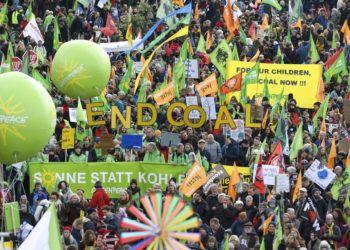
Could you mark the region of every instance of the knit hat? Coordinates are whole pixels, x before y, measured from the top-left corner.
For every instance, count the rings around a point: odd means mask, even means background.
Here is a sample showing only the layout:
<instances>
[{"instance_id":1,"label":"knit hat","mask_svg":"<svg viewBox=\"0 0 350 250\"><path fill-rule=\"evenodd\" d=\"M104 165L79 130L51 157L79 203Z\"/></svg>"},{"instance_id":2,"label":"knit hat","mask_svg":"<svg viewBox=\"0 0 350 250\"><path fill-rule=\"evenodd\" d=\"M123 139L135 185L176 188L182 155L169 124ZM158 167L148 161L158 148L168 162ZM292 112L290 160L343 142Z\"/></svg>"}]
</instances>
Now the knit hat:
<instances>
[{"instance_id":1,"label":"knit hat","mask_svg":"<svg viewBox=\"0 0 350 250\"><path fill-rule=\"evenodd\" d=\"M96 181L94 187L97 188L102 188L102 186L101 181L97 180L99 181Z\"/></svg>"},{"instance_id":2,"label":"knit hat","mask_svg":"<svg viewBox=\"0 0 350 250\"><path fill-rule=\"evenodd\" d=\"M67 226L65 226L64 228L63 226L63 231L67 231L71 232L71 227Z\"/></svg>"}]
</instances>

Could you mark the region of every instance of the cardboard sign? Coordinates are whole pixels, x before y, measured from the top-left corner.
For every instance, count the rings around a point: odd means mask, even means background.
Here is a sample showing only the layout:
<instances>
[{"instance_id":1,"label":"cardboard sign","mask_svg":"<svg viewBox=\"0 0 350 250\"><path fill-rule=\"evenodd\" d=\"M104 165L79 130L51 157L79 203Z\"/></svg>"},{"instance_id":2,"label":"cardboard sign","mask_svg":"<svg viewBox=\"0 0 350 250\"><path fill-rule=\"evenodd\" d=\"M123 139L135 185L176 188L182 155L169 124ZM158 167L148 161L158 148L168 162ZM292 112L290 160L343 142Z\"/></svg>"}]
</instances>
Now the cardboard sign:
<instances>
[{"instance_id":1,"label":"cardboard sign","mask_svg":"<svg viewBox=\"0 0 350 250\"><path fill-rule=\"evenodd\" d=\"M122 143L121 147L125 149L134 149L138 150L142 148L142 135L128 134L123 134L122 137Z\"/></svg>"},{"instance_id":2,"label":"cardboard sign","mask_svg":"<svg viewBox=\"0 0 350 250\"><path fill-rule=\"evenodd\" d=\"M99 142L96 146L96 148L100 148L102 152L102 155L107 155L108 153L108 149L114 148L114 141L113 143L114 138L113 135L102 134Z\"/></svg>"},{"instance_id":3,"label":"cardboard sign","mask_svg":"<svg viewBox=\"0 0 350 250\"><path fill-rule=\"evenodd\" d=\"M4 213L5 225L6 231L10 232L17 231L20 227L20 226L19 207L18 202L14 202L10 203L5 203L3 209Z\"/></svg>"},{"instance_id":4,"label":"cardboard sign","mask_svg":"<svg viewBox=\"0 0 350 250\"><path fill-rule=\"evenodd\" d=\"M279 166L267 165L262 165L262 170L264 185L275 185L275 178L279 173Z\"/></svg>"},{"instance_id":5,"label":"cardboard sign","mask_svg":"<svg viewBox=\"0 0 350 250\"><path fill-rule=\"evenodd\" d=\"M170 147L177 146L181 141L178 134L176 133L174 133L162 131L161 136L161 141L160 143L162 147L167 147L172 146Z\"/></svg>"},{"instance_id":6,"label":"cardboard sign","mask_svg":"<svg viewBox=\"0 0 350 250\"><path fill-rule=\"evenodd\" d=\"M338 152L343 151L344 151L347 155L350 147L350 138L345 138L341 140L340 140L338 144Z\"/></svg>"},{"instance_id":7,"label":"cardboard sign","mask_svg":"<svg viewBox=\"0 0 350 250\"><path fill-rule=\"evenodd\" d=\"M196 96L186 96L186 105L189 106L198 106L198 100ZM196 110L194 110L189 113L189 119L200 119L200 113Z\"/></svg>"},{"instance_id":8,"label":"cardboard sign","mask_svg":"<svg viewBox=\"0 0 350 250\"><path fill-rule=\"evenodd\" d=\"M220 181L225 178L229 177L229 174L228 174L223 166L219 164L214 168L210 170L207 174L208 180L203 186L203 191L204 191L206 195L210 189L211 186L215 179L219 179Z\"/></svg>"},{"instance_id":9,"label":"cardboard sign","mask_svg":"<svg viewBox=\"0 0 350 250\"><path fill-rule=\"evenodd\" d=\"M34 65L37 61L37 54L32 50L29 51L30 55L29 57L30 63L30 65ZM27 51L23 54L22 58L23 62L26 56L27 52Z\"/></svg>"},{"instance_id":10,"label":"cardboard sign","mask_svg":"<svg viewBox=\"0 0 350 250\"><path fill-rule=\"evenodd\" d=\"M217 113L216 113L214 97L203 97L202 96L201 101L202 106L206 113L206 118L208 121L210 116L210 120L215 120L217 117Z\"/></svg>"},{"instance_id":11,"label":"cardboard sign","mask_svg":"<svg viewBox=\"0 0 350 250\"><path fill-rule=\"evenodd\" d=\"M74 139L75 129L73 128L63 128L62 131L62 144L61 148L64 149L70 149L74 148Z\"/></svg>"},{"instance_id":12,"label":"cardboard sign","mask_svg":"<svg viewBox=\"0 0 350 250\"><path fill-rule=\"evenodd\" d=\"M345 99L343 105L344 112L343 113L344 119L346 122L350 122L350 100Z\"/></svg>"},{"instance_id":13,"label":"cardboard sign","mask_svg":"<svg viewBox=\"0 0 350 250\"><path fill-rule=\"evenodd\" d=\"M197 79L199 78L198 65L198 60L196 59L188 59L184 62L185 64L186 78L190 78ZM177 57L175 60L175 63L179 62L178 61Z\"/></svg>"},{"instance_id":14,"label":"cardboard sign","mask_svg":"<svg viewBox=\"0 0 350 250\"><path fill-rule=\"evenodd\" d=\"M13 57L12 60L12 71L20 71L22 67L22 60L18 57Z\"/></svg>"},{"instance_id":15,"label":"cardboard sign","mask_svg":"<svg viewBox=\"0 0 350 250\"><path fill-rule=\"evenodd\" d=\"M70 122L72 122L76 123L76 114L77 108L69 108L69 116ZM87 114L85 109L83 109L83 111L85 115L85 122L87 122Z\"/></svg>"},{"instance_id":16,"label":"cardboard sign","mask_svg":"<svg viewBox=\"0 0 350 250\"><path fill-rule=\"evenodd\" d=\"M287 194L290 190L290 180L288 175L286 174L280 174L276 175L275 185L276 191L277 193L281 193L286 192Z\"/></svg>"},{"instance_id":17,"label":"cardboard sign","mask_svg":"<svg viewBox=\"0 0 350 250\"><path fill-rule=\"evenodd\" d=\"M312 181L317 184L320 188L325 189L327 188L336 176L336 174L334 173L328 168L323 165L317 160L315 160L305 173L305 176Z\"/></svg>"},{"instance_id":18,"label":"cardboard sign","mask_svg":"<svg viewBox=\"0 0 350 250\"><path fill-rule=\"evenodd\" d=\"M235 125L236 123L236 127L233 131L232 129L230 134L231 138L238 142L240 142L245 139L245 133L244 120L240 119L234 119Z\"/></svg>"}]
</instances>

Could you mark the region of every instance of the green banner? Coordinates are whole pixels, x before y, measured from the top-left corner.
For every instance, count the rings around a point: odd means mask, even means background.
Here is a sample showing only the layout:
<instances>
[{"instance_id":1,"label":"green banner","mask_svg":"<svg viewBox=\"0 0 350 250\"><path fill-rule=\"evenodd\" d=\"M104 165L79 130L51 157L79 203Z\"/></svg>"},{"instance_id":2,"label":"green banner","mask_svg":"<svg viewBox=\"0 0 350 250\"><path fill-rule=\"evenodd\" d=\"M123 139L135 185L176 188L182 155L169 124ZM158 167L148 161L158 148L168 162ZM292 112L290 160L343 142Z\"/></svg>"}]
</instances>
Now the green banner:
<instances>
[{"instance_id":1,"label":"green banner","mask_svg":"<svg viewBox=\"0 0 350 250\"><path fill-rule=\"evenodd\" d=\"M136 179L143 194L148 188L152 188L154 184L159 183L164 189L167 185L168 181L171 177L175 177L178 183L182 183L187 166L176 166L168 164L149 163L137 162L119 162L117 163L32 163L29 167L30 189L33 190L35 182L41 182L48 192L54 191L59 181L66 180L69 184L72 191L75 192L78 188L82 188L85 192L84 196L90 200L94 191L94 185L96 181L100 180L104 188L111 198L115 198L119 197L119 192L129 186L131 179Z\"/></svg>"}]
</instances>

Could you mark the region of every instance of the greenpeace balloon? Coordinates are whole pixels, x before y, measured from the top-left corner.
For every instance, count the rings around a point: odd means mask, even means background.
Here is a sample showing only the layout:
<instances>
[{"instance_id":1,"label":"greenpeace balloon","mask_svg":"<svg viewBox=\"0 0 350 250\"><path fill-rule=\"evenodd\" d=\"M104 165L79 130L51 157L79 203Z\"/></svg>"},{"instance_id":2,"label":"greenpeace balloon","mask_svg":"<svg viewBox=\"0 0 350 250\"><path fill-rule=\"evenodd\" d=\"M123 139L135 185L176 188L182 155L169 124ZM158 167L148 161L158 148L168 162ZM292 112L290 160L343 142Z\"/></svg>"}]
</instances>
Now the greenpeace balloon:
<instances>
[{"instance_id":1,"label":"greenpeace balloon","mask_svg":"<svg viewBox=\"0 0 350 250\"><path fill-rule=\"evenodd\" d=\"M48 142L54 131L56 123L56 113L55 106L51 97L41 84L32 78L20 72L10 72L0 75L0 162L7 164L15 163L26 160L41 150Z\"/></svg>"},{"instance_id":2,"label":"greenpeace balloon","mask_svg":"<svg viewBox=\"0 0 350 250\"><path fill-rule=\"evenodd\" d=\"M104 49L97 44L90 41L82 40L74 40L65 43L60 47L56 54L52 63L52 79L56 87L64 94L72 98L89 98L99 96L107 84L109 79L111 70L110 60Z\"/></svg>"}]
</instances>

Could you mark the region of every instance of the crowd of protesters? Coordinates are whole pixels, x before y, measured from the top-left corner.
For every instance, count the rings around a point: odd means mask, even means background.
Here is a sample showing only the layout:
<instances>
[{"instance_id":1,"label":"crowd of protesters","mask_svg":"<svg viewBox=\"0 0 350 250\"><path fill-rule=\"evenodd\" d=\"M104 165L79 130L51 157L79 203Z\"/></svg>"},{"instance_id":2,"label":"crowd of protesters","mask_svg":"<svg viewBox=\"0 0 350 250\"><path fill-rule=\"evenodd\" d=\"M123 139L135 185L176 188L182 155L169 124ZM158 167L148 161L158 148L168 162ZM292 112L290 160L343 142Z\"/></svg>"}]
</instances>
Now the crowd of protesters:
<instances>
[{"instance_id":1,"label":"crowd of protesters","mask_svg":"<svg viewBox=\"0 0 350 250\"><path fill-rule=\"evenodd\" d=\"M348 80L346 76L341 79L332 79L325 89L326 94L330 93L326 119L327 128L333 124L339 125L331 131L327 130L323 145L318 135L319 127L312 130L312 121L321 103L315 103L313 109L301 109L291 93L287 93L287 139L290 145L300 122L302 121L304 146L296 160L290 161L288 155L284 155L284 172L290 176L291 184L290 193L278 194L270 187L266 187L265 195L258 193L250 177L250 182L242 182L235 199L229 197L220 182L215 182L207 193L200 189L194 193L190 202L196 214L200 217L202 224L198 230L201 235L201 242L185 242L190 249L257 249L272 250L276 231L277 216L280 216L283 233L283 239L278 249L294 250L298 249L319 250L350 249L350 208L347 204L348 195L341 194L337 200L333 199L330 190L332 184L325 189L319 187L305 176L302 177L302 186L297 200L292 203L292 197L300 171L305 172L315 159L326 164L333 137L337 146L339 141L348 137L349 122L343 119L344 105L348 91ZM52 86L51 94L57 108L57 123L55 132L47 147L27 162L125 162L142 161L191 166L197 157L208 172L215 163L253 167L256 155L260 153L262 141L267 141L262 160L266 162L276 143L274 127L269 125L264 129L246 128L244 139L239 142L214 129L210 122L198 129L187 127L172 127L166 119L167 104L159 108L156 122L153 126L143 127L134 125L130 130L120 126L116 129L111 129L110 112L104 114L106 125L90 128L90 133L71 150L60 150L62 129L68 126L75 127L75 123L70 122L68 110L77 106L77 101L63 95ZM41 50L46 59L38 68L41 74L45 75L56 52L53 45L54 35L54 25L51 16L57 17L60 31L60 44L73 39L84 39L96 42L110 42L125 41L128 23L128 13L132 8L133 37L145 34L157 20L156 13L161 1L149 0L110 0L101 6L97 0L84 9L80 1L66 0L9 0L6 20L0 27L1 58L6 58L7 48L11 41L15 55L21 58L26 50ZM131 203L142 210L138 197L151 191L181 195L178 190L179 184L176 179L170 179L167 188L163 190L159 184L148 190L140 190L137 181L133 179L117 199L110 199L101 182L94 183L96 189L91 200L84 198L84 189L71 190L66 180L58 183L57 192L48 193L41 183L35 183L35 190L29 190L27 170L29 164L23 164L22 175L15 175L16 167L4 166L5 179L11 184L16 177L13 188L20 206L21 232L18 236L18 243L22 242L38 222L50 204L55 201L60 222L64 249L107 249L103 237L108 232L120 234L119 221L128 214L126 209ZM228 42L231 48L236 44L241 60L252 58L260 50L260 63L277 63L277 45L281 48L285 64L309 64L309 36L313 36L320 58L320 65L342 48L349 63L349 48L344 44L340 30L344 22L349 19L350 0L303 0L302 31L297 28L291 29L291 43L285 39L289 30L288 11L291 0L281 0L282 11L278 11L266 4L255 5L255 0L234 1L242 12L239 22L246 34L252 22L262 23L264 13L270 16L271 31L260 39L247 38L247 45L242 44L239 34ZM185 96L197 96L194 86L214 72L218 75L218 71L211 63L208 55L221 41L229 36L223 16L224 0L192 0L193 13L198 5L199 20L191 19L189 35L193 43L193 58L199 60L199 79L186 79L186 87L181 92L178 101L185 102ZM115 105L123 113L127 106L135 107L137 100L134 91L135 73L129 84L129 92L121 91L118 86L127 69L126 53L110 53L112 71L105 97L109 106ZM180 38L165 44L156 54L149 66L153 81L148 83L146 91L146 102L155 103L151 93L166 79L167 65L174 66L184 39ZM23 36L22 32L27 23L26 12L31 2L38 26L44 38L44 42L36 44L34 40ZM143 135L143 148L139 150L121 149L121 135L131 133ZM178 133L181 143L169 150L159 145L162 131ZM345 170L348 152L338 150L333 169L338 179ZM233 97L228 105L230 112L238 119L245 119L245 105ZM114 148L108 149L108 155L104 156L96 146L101 135L113 135ZM200 37L208 31L213 35L213 43L206 53L195 51ZM108 13L112 16L119 31L107 38L100 29L105 27ZM146 44L166 30L168 26L164 22L154 33ZM183 118L183 112L176 108L172 114L174 120ZM262 102L265 110L274 105L265 96ZM333 30L337 33L337 49L331 46ZM141 55L135 50L131 55L132 60L140 61ZM312 204L314 214L305 213L305 206ZM272 217L265 233L263 222ZM123 245L117 249L129 249L131 245ZM136 112L132 112L132 121L136 121ZM319 224L319 228L314 227L315 216ZM82 100L83 107L90 100ZM217 107L220 101L215 96ZM323 121L320 117L318 127ZM11 200L10 193L6 199Z\"/></svg>"}]
</instances>

